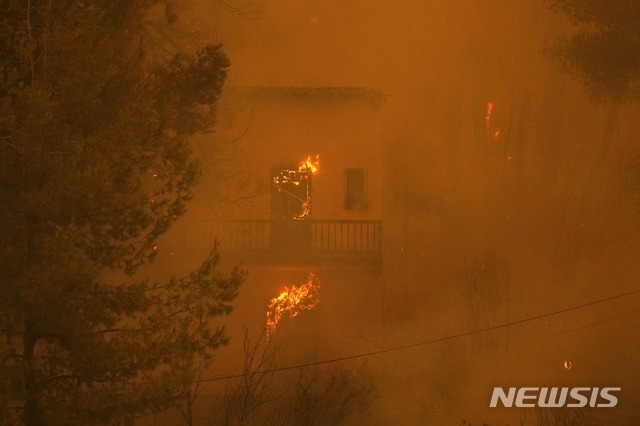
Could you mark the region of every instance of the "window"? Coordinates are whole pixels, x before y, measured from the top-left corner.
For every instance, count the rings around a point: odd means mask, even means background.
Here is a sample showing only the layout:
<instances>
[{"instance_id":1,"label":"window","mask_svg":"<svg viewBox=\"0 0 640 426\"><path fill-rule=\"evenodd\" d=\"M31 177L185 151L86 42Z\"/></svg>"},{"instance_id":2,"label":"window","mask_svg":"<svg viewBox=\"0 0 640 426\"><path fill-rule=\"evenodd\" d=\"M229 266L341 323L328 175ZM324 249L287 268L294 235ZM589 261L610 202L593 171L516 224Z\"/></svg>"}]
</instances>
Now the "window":
<instances>
[{"instance_id":1,"label":"window","mask_svg":"<svg viewBox=\"0 0 640 426\"><path fill-rule=\"evenodd\" d=\"M366 177L365 170L360 168L349 168L345 170L345 209L350 210L365 210L367 206L366 191Z\"/></svg>"},{"instance_id":2,"label":"window","mask_svg":"<svg viewBox=\"0 0 640 426\"><path fill-rule=\"evenodd\" d=\"M303 220L310 218L311 208L311 176L309 172L299 170L295 168L274 167L271 173L272 178L271 183L271 218Z\"/></svg>"}]
</instances>

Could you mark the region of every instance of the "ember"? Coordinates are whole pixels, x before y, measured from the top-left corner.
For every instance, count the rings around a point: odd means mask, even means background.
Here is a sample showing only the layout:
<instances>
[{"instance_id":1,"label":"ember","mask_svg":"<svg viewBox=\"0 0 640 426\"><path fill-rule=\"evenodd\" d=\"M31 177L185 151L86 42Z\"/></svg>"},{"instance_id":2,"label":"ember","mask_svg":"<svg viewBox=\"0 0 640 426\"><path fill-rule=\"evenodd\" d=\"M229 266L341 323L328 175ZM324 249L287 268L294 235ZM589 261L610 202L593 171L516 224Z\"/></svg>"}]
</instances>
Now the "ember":
<instances>
[{"instance_id":1,"label":"ember","mask_svg":"<svg viewBox=\"0 0 640 426\"><path fill-rule=\"evenodd\" d=\"M310 218L311 210L311 197L307 195L307 199L302 203L301 208L301 213L295 216L293 220L305 220L309 218Z\"/></svg>"},{"instance_id":2,"label":"ember","mask_svg":"<svg viewBox=\"0 0 640 426\"><path fill-rule=\"evenodd\" d=\"M493 104L494 103L490 102L488 103L487 104L487 110L485 120L485 124L488 128L489 126L489 125L493 108Z\"/></svg>"}]
</instances>

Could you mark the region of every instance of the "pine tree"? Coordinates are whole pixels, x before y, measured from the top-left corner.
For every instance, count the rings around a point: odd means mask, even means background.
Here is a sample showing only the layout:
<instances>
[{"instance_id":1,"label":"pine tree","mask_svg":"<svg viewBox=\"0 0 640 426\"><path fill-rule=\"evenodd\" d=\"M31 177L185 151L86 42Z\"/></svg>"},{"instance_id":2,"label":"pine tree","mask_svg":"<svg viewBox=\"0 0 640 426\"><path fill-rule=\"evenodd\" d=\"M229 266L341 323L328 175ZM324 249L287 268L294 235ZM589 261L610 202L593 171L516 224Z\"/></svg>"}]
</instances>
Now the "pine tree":
<instances>
[{"instance_id":1,"label":"pine tree","mask_svg":"<svg viewBox=\"0 0 640 426\"><path fill-rule=\"evenodd\" d=\"M598 0L545 0L552 9L565 13L580 28L574 35L560 39L550 50L550 54L559 60L563 69L576 79L584 83L596 99L617 101L626 100L637 100L640 96L640 87L638 83L640 76L640 3L633 0L616 1Z\"/></svg>"},{"instance_id":2,"label":"pine tree","mask_svg":"<svg viewBox=\"0 0 640 426\"><path fill-rule=\"evenodd\" d=\"M244 273L238 269L224 275L217 270L218 255L214 250L199 269L182 278L158 284L133 276L140 266L154 259L157 240L183 212L200 170L190 151L189 137L212 127L214 107L230 64L219 45L209 45L191 54L175 52L159 54L149 43L147 24L157 0L0 0L0 269L0 401L5 421L20 421L27 425L129 423L137 416L166 408L178 399L182 383L191 377L195 363L210 360L216 348L228 340L222 327L212 325L211 317L230 312ZM105 271L124 271L131 277L116 284L105 279Z\"/></svg>"}]
</instances>

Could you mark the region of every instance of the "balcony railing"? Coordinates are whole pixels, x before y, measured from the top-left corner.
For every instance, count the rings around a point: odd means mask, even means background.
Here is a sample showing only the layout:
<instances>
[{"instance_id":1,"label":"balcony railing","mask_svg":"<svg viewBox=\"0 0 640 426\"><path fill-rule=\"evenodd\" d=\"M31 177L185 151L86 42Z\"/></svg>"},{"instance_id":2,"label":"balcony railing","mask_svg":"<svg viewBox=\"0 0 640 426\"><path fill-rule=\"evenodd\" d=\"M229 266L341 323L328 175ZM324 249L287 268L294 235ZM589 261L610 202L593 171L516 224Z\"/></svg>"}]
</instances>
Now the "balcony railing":
<instances>
[{"instance_id":1,"label":"balcony railing","mask_svg":"<svg viewBox=\"0 0 640 426\"><path fill-rule=\"evenodd\" d=\"M229 220L220 222L213 222L213 233L220 242L220 247L225 250L238 250L247 251L245 250L257 251L268 250L270 245L270 220Z\"/></svg>"},{"instance_id":2,"label":"balcony railing","mask_svg":"<svg viewBox=\"0 0 640 426\"><path fill-rule=\"evenodd\" d=\"M334 220L284 221L263 219L253 220L232 220L216 222L208 222L196 231L199 235L206 235L219 241L220 249L224 251L276 257L280 259L292 258L303 259L321 258L327 260L342 258L347 260L370 259L381 262L382 246L382 225L380 220Z\"/></svg>"},{"instance_id":3,"label":"balcony railing","mask_svg":"<svg viewBox=\"0 0 640 426\"><path fill-rule=\"evenodd\" d=\"M313 250L324 251L371 252L381 252L382 245L381 234L381 221L371 220L352 221L348 220L318 220L311 222L312 231L311 246Z\"/></svg>"}]
</instances>

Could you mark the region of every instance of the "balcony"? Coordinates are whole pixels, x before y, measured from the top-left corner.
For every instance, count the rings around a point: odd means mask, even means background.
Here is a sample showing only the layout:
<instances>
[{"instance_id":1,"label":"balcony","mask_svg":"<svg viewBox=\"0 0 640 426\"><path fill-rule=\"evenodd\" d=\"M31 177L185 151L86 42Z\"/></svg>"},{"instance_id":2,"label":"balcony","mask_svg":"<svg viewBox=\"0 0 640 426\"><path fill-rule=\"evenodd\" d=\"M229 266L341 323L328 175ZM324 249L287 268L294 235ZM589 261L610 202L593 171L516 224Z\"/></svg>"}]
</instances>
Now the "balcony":
<instances>
[{"instance_id":1,"label":"balcony","mask_svg":"<svg viewBox=\"0 0 640 426\"><path fill-rule=\"evenodd\" d=\"M225 255L251 263L266 264L287 264L298 265L315 264L373 265L382 266L382 225L380 220L300 220L257 220L233 220L209 223L210 229L200 231L216 238L220 244L220 249Z\"/></svg>"}]
</instances>

